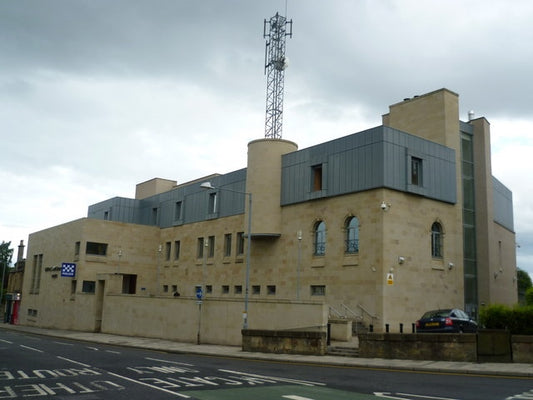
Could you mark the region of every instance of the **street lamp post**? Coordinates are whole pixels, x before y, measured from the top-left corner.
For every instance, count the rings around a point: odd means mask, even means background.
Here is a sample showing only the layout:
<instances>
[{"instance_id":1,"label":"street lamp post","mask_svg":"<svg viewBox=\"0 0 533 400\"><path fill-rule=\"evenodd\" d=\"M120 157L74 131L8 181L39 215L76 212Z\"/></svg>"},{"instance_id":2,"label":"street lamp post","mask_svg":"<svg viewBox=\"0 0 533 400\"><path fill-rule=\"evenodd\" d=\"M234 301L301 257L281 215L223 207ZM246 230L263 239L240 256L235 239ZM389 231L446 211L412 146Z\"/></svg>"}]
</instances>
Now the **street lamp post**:
<instances>
[{"instance_id":1,"label":"street lamp post","mask_svg":"<svg viewBox=\"0 0 533 400\"><path fill-rule=\"evenodd\" d=\"M248 329L248 316L249 294L250 265L251 261L251 242L252 208L252 193L248 192L238 191L230 189L225 188L215 187L209 182L204 182L199 186L204 189L219 190L226 191L243 194L248 196L248 213L247 230L248 228L247 237L247 248L246 261L245 284L245 298L244 302L243 325L243 329Z\"/></svg>"}]
</instances>

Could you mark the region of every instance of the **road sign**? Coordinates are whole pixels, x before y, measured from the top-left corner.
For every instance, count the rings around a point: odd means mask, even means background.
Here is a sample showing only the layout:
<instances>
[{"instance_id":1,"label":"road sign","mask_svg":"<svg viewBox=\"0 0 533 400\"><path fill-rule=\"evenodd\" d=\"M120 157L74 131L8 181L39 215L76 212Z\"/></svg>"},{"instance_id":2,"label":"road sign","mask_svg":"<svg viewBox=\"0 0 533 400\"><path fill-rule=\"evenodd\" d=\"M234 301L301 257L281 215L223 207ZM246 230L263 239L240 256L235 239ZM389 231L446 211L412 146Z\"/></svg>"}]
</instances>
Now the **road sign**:
<instances>
[{"instance_id":1,"label":"road sign","mask_svg":"<svg viewBox=\"0 0 533 400\"><path fill-rule=\"evenodd\" d=\"M76 264L74 263L62 263L61 270L61 276L64 277L75 277L76 271Z\"/></svg>"},{"instance_id":2,"label":"road sign","mask_svg":"<svg viewBox=\"0 0 533 400\"><path fill-rule=\"evenodd\" d=\"M203 291L201 286L197 286L196 289L196 296L198 300L201 300L203 297Z\"/></svg>"}]
</instances>

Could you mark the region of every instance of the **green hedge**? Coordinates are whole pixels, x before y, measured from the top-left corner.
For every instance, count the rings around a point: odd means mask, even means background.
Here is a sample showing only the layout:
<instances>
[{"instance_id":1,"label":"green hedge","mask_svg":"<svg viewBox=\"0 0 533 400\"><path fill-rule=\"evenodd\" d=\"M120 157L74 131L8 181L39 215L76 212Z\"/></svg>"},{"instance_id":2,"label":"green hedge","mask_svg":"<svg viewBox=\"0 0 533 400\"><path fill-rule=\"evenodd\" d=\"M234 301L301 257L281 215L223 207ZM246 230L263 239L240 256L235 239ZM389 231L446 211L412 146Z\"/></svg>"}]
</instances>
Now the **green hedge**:
<instances>
[{"instance_id":1,"label":"green hedge","mask_svg":"<svg viewBox=\"0 0 533 400\"><path fill-rule=\"evenodd\" d=\"M487 329L508 329L512 334L533 335L533 306L518 306L510 307L503 305L495 304L482 309L480 313L480 326Z\"/></svg>"}]
</instances>

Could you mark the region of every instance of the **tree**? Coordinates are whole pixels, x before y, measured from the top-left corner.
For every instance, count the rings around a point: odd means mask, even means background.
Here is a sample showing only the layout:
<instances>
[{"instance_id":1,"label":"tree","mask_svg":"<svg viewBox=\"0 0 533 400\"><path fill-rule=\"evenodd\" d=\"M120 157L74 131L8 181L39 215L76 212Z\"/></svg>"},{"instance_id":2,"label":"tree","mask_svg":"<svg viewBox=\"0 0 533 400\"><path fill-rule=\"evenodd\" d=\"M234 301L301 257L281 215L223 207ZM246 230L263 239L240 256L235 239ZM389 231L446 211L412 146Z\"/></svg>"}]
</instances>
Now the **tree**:
<instances>
[{"instance_id":1,"label":"tree","mask_svg":"<svg viewBox=\"0 0 533 400\"><path fill-rule=\"evenodd\" d=\"M2 280L0 287L0 303L3 299L4 289L7 285L7 276L6 271L12 261L13 249L10 248L12 242L6 242L2 241L0 245L0 276Z\"/></svg>"},{"instance_id":2,"label":"tree","mask_svg":"<svg viewBox=\"0 0 533 400\"><path fill-rule=\"evenodd\" d=\"M525 302L525 294L527 290L533 287L533 283L530 276L529 275L526 271L522 270L519 268L517 268L517 286L519 303L524 304Z\"/></svg>"}]
</instances>

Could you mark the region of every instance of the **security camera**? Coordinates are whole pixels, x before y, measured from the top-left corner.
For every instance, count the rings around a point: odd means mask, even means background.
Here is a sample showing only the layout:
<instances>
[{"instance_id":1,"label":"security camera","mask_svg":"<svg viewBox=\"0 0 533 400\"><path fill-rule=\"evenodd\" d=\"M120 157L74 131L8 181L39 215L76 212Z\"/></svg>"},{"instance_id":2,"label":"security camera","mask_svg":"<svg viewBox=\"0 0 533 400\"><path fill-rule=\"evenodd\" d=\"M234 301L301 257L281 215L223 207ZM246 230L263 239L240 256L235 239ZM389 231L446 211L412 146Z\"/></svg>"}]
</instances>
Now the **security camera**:
<instances>
[{"instance_id":1,"label":"security camera","mask_svg":"<svg viewBox=\"0 0 533 400\"><path fill-rule=\"evenodd\" d=\"M383 211L387 210L388 207L386 203L383 201L381 204L381 208Z\"/></svg>"}]
</instances>

